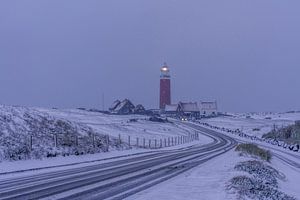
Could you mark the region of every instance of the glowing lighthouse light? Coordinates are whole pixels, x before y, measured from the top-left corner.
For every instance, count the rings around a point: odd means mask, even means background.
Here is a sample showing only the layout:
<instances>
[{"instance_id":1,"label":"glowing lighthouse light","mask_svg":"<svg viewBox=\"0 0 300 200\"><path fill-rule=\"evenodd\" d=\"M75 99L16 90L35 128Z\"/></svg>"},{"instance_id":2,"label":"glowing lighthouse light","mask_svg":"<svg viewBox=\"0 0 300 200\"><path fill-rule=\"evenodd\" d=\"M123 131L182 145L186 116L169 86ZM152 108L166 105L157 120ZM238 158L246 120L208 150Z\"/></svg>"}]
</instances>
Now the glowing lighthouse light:
<instances>
[{"instance_id":1,"label":"glowing lighthouse light","mask_svg":"<svg viewBox=\"0 0 300 200\"><path fill-rule=\"evenodd\" d=\"M170 71L169 68L166 63L165 63L163 67L161 69L161 78L170 78L170 73L169 75Z\"/></svg>"},{"instance_id":2,"label":"glowing lighthouse light","mask_svg":"<svg viewBox=\"0 0 300 200\"><path fill-rule=\"evenodd\" d=\"M170 70L166 67L162 67L162 69L161 70L165 72Z\"/></svg>"}]
</instances>

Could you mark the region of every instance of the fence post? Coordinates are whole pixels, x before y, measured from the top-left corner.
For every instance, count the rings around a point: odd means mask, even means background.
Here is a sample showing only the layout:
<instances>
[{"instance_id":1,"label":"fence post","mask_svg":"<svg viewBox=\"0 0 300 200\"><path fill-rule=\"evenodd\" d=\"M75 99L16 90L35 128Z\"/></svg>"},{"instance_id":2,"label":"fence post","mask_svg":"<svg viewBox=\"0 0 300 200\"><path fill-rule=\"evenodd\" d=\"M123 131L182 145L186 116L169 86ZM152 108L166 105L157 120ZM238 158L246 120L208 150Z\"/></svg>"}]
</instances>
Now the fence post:
<instances>
[{"instance_id":1,"label":"fence post","mask_svg":"<svg viewBox=\"0 0 300 200\"><path fill-rule=\"evenodd\" d=\"M170 138L168 136L168 148L170 145Z\"/></svg>"},{"instance_id":2,"label":"fence post","mask_svg":"<svg viewBox=\"0 0 300 200\"><path fill-rule=\"evenodd\" d=\"M118 136L119 140L119 144L120 146L122 142L121 139L121 135L120 134Z\"/></svg>"},{"instance_id":3,"label":"fence post","mask_svg":"<svg viewBox=\"0 0 300 200\"><path fill-rule=\"evenodd\" d=\"M32 150L33 140L33 136L31 134L29 140L29 146L31 152Z\"/></svg>"},{"instance_id":4,"label":"fence post","mask_svg":"<svg viewBox=\"0 0 300 200\"><path fill-rule=\"evenodd\" d=\"M155 150L157 147L157 139L155 139Z\"/></svg>"},{"instance_id":5,"label":"fence post","mask_svg":"<svg viewBox=\"0 0 300 200\"><path fill-rule=\"evenodd\" d=\"M143 138L143 148L146 148L146 140L147 139Z\"/></svg>"},{"instance_id":6,"label":"fence post","mask_svg":"<svg viewBox=\"0 0 300 200\"><path fill-rule=\"evenodd\" d=\"M151 147L151 139L149 139L149 150Z\"/></svg>"},{"instance_id":7,"label":"fence post","mask_svg":"<svg viewBox=\"0 0 300 200\"><path fill-rule=\"evenodd\" d=\"M58 145L58 138L57 134L54 134L54 143L56 149Z\"/></svg>"},{"instance_id":8,"label":"fence post","mask_svg":"<svg viewBox=\"0 0 300 200\"><path fill-rule=\"evenodd\" d=\"M139 138L136 138L136 146L139 147Z\"/></svg>"},{"instance_id":9,"label":"fence post","mask_svg":"<svg viewBox=\"0 0 300 200\"><path fill-rule=\"evenodd\" d=\"M164 147L168 146L167 145L167 141L165 137L164 139Z\"/></svg>"},{"instance_id":10,"label":"fence post","mask_svg":"<svg viewBox=\"0 0 300 200\"><path fill-rule=\"evenodd\" d=\"M131 139L129 135L128 137L128 144L130 148L131 146Z\"/></svg>"},{"instance_id":11,"label":"fence post","mask_svg":"<svg viewBox=\"0 0 300 200\"><path fill-rule=\"evenodd\" d=\"M92 142L94 149L95 147L95 135L93 133L92 138Z\"/></svg>"},{"instance_id":12,"label":"fence post","mask_svg":"<svg viewBox=\"0 0 300 200\"><path fill-rule=\"evenodd\" d=\"M75 139L75 145L78 146L79 144L78 140L78 136L76 134Z\"/></svg>"},{"instance_id":13,"label":"fence post","mask_svg":"<svg viewBox=\"0 0 300 200\"><path fill-rule=\"evenodd\" d=\"M109 135L106 135L106 143L107 145L106 150L108 153L109 149Z\"/></svg>"},{"instance_id":14,"label":"fence post","mask_svg":"<svg viewBox=\"0 0 300 200\"><path fill-rule=\"evenodd\" d=\"M162 139L160 139L160 148L162 148Z\"/></svg>"},{"instance_id":15,"label":"fence post","mask_svg":"<svg viewBox=\"0 0 300 200\"><path fill-rule=\"evenodd\" d=\"M174 146L174 138L172 137L171 141L172 139L172 146Z\"/></svg>"}]
</instances>

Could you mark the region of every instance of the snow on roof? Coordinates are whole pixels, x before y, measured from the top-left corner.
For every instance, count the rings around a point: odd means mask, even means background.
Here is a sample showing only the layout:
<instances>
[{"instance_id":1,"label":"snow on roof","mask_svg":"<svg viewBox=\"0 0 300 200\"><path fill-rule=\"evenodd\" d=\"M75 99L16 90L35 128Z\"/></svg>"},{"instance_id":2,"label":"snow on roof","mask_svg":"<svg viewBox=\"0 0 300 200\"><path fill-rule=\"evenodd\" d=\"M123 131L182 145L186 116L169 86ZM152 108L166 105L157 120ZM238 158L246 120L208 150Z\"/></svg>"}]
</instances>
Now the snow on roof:
<instances>
[{"instance_id":1,"label":"snow on roof","mask_svg":"<svg viewBox=\"0 0 300 200\"><path fill-rule=\"evenodd\" d=\"M172 104L170 105L166 105L165 107L165 111L168 112L176 112L178 108L178 104Z\"/></svg>"},{"instance_id":2,"label":"snow on roof","mask_svg":"<svg viewBox=\"0 0 300 200\"><path fill-rule=\"evenodd\" d=\"M192 102L188 103L182 103L181 101L180 105L183 112L199 112L199 110L197 102L191 103Z\"/></svg>"},{"instance_id":3,"label":"snow on roof","mask_svg":"<svg viewBox=\"0 0 300 200\"><path fill-rule=\"evenodd\" d=\"M202 110L207 109L212 109L217 110L217 102L216 101L212 102L207 102L209 101L205 102L200 102L200 107Z\"/></svg>"},{"instance_id":4,"label":"snow on roof","mask_svg":"<svg viewBox=\"0 0 300 200\"><path fill-rule=\"evenodd\" d=\"M114 101L110 108L110 110L113 110L121 103L120 100L115 100L117 101Z\"/></svg>"},{"instance_id":5,"label":"snow on roof","mask_svg":"<svg viewBox=\"0 0 300 200\"><path fill-rule=\"evenodd\" d=\"M126 99L122 101L114 110L114 111L118 111L122 109L126 104L129 104L134 105L129 101L131 100Z\"/></svg>"}]
</instances>

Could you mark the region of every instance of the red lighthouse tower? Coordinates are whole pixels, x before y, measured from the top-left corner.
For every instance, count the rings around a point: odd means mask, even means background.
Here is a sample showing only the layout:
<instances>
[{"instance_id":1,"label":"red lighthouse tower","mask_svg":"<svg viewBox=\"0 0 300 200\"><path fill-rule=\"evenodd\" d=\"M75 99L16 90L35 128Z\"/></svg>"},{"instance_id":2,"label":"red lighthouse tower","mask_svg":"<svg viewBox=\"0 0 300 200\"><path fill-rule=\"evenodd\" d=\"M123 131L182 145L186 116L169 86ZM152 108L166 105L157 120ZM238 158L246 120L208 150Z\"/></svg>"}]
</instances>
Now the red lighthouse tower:
<instances>
[{"instance_id":1,"label":"red lighthouse tower","mask_svg":"<svg viewBox=\"0 0 300 200\"><path fill-rule=\"evenodd\" d=\"M163 67L161 68L160 85L160 109L165 109L165 106L171 104L171 87L170 72L169 68L166 63L165 63Z\"/></svg>"}]
</instances>

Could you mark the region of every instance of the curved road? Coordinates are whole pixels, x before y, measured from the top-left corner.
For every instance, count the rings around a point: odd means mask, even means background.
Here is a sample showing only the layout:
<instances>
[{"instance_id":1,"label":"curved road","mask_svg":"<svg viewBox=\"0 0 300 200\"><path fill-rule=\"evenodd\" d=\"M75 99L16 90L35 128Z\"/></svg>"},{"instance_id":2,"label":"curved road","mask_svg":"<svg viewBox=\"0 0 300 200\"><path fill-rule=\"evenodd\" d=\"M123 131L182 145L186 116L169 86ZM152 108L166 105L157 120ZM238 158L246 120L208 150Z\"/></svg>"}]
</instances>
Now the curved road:
<instances>
[{"instance_id":1,"label":"curved road","mask_svg":"<svg viewBox=\"0 0 300 200\"><path fill-rule=\"evenodd\" d=\"M213 139L211 143L204 145L196 145L191 147L170 151L157 151L151 154L145 154L132 158L128 158L103 164L94 164L89 166L38 174L19 178L11 178L7 180L0 181L0 199L93 199L123 199L134 194L178 175L215 157L225 153L234 147L237 143L234 139L211 130L189 123L185 123L184 125L196 130L201 134L203 134Z\"/></svg>"}]
</instances>

